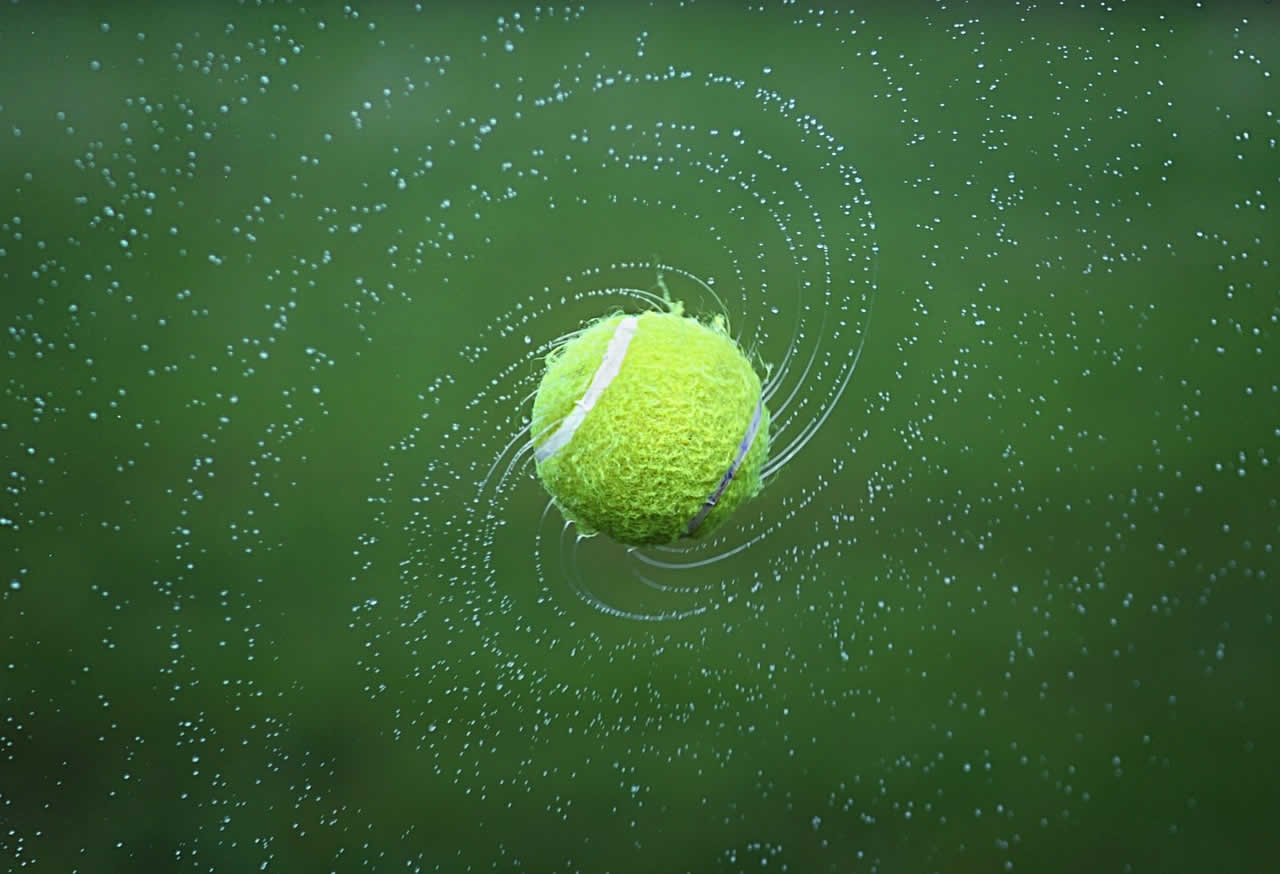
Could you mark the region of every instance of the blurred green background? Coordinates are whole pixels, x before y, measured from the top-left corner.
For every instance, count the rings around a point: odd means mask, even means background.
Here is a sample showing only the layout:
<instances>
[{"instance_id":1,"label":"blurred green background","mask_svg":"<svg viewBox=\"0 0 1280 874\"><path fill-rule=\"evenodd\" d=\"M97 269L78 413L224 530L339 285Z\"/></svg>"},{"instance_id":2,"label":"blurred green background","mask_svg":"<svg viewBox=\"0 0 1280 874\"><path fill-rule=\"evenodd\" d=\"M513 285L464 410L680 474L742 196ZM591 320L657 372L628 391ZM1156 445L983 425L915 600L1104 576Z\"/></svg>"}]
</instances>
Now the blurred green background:
<instances>
[{"instance_id":1,"label":"blurred green background","mask_svg":"<svg viewBox=\"0 0 1280 874\"><path fill-rule=\"evenodd\" d=\"M1278 394L1276 7L1261 2L1174 9L907 3L857 8L677 3L507 7L493 4L7 4L0 14L0 264L2 302L0 572L0 847L10 871L1269 871L1275 864L1277 685ZM715 309L692 277L713 283L743 340L775 368L779 471L712 546L639 555L565 533L517 447L547 344L655 283L659 263L694 310ZM651 617L694 610L679 621L619 618L600 604Z\"/></svg>"}]
</instances>

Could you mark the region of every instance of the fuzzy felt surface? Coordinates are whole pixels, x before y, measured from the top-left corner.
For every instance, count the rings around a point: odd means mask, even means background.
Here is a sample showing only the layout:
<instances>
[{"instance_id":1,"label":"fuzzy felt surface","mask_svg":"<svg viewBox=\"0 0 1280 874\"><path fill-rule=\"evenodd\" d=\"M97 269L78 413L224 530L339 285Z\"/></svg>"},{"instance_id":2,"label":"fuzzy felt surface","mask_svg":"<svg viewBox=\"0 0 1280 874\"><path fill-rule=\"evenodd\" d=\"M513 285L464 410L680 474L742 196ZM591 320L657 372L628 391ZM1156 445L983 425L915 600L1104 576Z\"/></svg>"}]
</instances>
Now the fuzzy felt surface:
<instances>
[{"instance_id":1,"label":"fuzzy felt surface","mask_svg":"<svg viewBox=\"0 0 1280 874\"><path fill-rule=\"evenodd\" d=\"M537 462L538 475L566 518L574 522L583 534L603 533L625 545L667 544L686 536L699 537L711 532L760 489L760 472L768 453L769 412L763 408L755 436L727 488L691 534L688 528L735 462L761 397L761 380L731 337L720 328L673 312L646 312L636 317L616 374L597 395L589 391L606 361L612 340L615 355L623 337L615 338L626 315L606 316L551 353L535 399L530 429L535 449L553 440L562 422L588 397L590 404L566 443L562 432L553 453Z\"/></svg>"}]
</instances>

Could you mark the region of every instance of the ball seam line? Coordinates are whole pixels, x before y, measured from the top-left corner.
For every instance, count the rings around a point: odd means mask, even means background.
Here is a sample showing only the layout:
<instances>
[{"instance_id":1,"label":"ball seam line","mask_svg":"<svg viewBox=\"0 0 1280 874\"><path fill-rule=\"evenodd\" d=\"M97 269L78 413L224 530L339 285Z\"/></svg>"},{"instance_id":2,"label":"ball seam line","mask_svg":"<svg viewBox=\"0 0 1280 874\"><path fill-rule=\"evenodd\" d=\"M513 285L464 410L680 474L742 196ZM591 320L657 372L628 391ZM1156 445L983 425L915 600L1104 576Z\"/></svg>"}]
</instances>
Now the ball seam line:
<instances>
[{"instance_id":1,"label":"ball seam line","mask_svg":"<svg viewBox=\"0 0 1280 874\"><path fill-rule=\"evenodd\" d=\"M637 316L627 316L622 319L613 334L583 398L575 402L574 410L566 417L548 440L535 449L535 460L541 464L569 443L587 415L620 371L626 352L637 328Z\"/></svg>"},{"instance_id":2,"label":"ball seam line","mask_svg":"<svg viewBox=\"0 0 1280 874\"><path fill-rule=\"evenodd\" d=\"M762 416L763 394L757 400L752 418L734 459L715 490L711 494L695 516L689 521L684 537L690 537L694 534L717 504L731 483L754 442L758 432Z\"/></svg>"}]
</instances>

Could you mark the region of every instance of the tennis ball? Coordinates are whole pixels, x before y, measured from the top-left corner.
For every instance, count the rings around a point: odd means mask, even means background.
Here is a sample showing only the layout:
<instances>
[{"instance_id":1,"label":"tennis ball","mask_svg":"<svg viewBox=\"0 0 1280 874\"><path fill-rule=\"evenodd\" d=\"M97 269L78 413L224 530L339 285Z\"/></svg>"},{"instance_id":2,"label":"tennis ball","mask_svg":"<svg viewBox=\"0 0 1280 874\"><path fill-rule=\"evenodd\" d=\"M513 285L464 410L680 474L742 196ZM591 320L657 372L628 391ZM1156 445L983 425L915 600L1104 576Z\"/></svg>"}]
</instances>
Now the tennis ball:
<instances>
[{"instance_id":1,"label":"tennis ball","mask_svg":"<svg viewBox=\"0 0 1280 874\"><path fill-rule=\"evenodd\" d=\"M684 316L678 302L667 312L652 311L637 315L616 314L597 321L551 353L534 402L530 427L538 476L562 512L584 535L602 532L620 543L632 545L660 544L707 535L760 490L760 471L768 453L769 412L764 404L760 379L719 318L710 324Z\"/></svg>"}]
</instances>

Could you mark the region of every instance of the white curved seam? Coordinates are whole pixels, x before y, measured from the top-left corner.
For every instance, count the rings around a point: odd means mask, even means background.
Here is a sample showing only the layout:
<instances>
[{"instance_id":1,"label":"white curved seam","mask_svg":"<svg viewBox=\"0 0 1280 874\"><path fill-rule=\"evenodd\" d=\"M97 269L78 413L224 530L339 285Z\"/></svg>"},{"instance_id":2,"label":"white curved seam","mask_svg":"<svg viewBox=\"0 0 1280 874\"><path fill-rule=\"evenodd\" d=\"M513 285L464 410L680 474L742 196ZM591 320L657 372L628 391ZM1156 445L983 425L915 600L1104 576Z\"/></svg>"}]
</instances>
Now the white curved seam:
<instances>
[{"instance_id":1,"label":"white curved seam","mask_svg":"<svg viewBox=\"0 0 1280 874\"><path fill-rule=\"evenodd\" d=\"M607 346L601 361L584 396L576 402L573 410L561 422L559 426L549 439L535 449L535 460L541 464L569 443L587 415L619 372L637 325L637 316L628 316L621 320Z\"/></svg>"}]
</instances>

